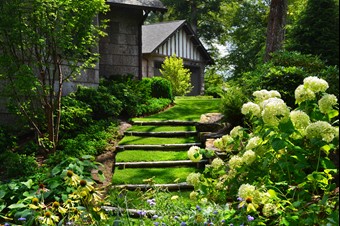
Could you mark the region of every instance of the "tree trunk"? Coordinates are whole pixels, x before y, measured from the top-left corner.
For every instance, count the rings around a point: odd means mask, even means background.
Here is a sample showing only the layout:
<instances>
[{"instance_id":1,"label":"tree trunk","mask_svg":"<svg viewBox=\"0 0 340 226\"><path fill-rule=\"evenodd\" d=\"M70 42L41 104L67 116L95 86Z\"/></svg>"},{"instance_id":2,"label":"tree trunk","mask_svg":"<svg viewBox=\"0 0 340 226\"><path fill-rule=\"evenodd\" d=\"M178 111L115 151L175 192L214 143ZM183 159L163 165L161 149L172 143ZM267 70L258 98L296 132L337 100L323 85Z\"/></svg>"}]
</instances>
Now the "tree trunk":
<instances>
[{"instance_id":1,"label":"tree trunk","mask_svg":"<svg viewBox=\"0 0 340 226\"><path fill-rule=\"evenodd\" d=\"M270 12L267 30L266 52L265 53L265 62L269 61L271 57L271 53L275 52L281 49L284 41L285 35L285 31L286 19L288 7L288 0L272 0L271 3L270 8Z\"/></svg>"}]
</instances>

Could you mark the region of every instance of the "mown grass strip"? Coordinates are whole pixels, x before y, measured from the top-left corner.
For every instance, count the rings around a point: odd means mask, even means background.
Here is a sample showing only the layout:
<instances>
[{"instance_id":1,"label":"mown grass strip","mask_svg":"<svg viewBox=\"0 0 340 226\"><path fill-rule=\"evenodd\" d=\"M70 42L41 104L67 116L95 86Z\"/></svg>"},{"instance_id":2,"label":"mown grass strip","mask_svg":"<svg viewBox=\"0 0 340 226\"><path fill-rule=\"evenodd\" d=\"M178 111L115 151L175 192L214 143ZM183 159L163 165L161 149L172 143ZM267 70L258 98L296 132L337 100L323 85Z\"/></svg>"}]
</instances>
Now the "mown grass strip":
<instances>
[{"instance_id":1,"label":"mown grass strip","mask_svg":"<svg viewBox=\"0 0 340 226\"><path fill-rule=\"evenodd\" d=\"M169 132L188 131L196 131L196 127L194 126L136 126L134 125L127 130L129 132L133 131L138 132Z\"/></svg>"},{"instance_id":2,"label":"mown grass strip","mask_svg":"<svg viewBox=\"0 0 340 226\"><path fill-rule=\"evenodd\" d=\"M139 145L152 145L154 144L158 145L169 144L175 144L194 143L198 141L199 140L195 137L173 138L167 138L149 137L145 137L129 136L125 136L119 143L119 145L132 145L130 144Z\"/></svg>"},{"instance_id":3,"label":"mown grass strip","mask_svg":"<svg viewBox=\"0 0 340 226\"><path fill-rule=\"evenodd\" d=\"M123 169L121 170L116 167L112 181L112 185L129 184L146 184L149 182L145 181L153 177L152 181L157 184L168 184L175 183L175 181L179 183L186 182L186 179L189 174L197 171L197 169L189 167L190 168L184 167L179 168L155 168Z\"/></svg>"},{"instance_id":4,"label":"mown grass strip","mask_svg":"<svg viewBox=\"0 0 340 226\"><path fill-rule=\"evenodd\" d=\"M175 152L176 151L153 151L133 150L128 150L130 151L125 151L121 152L116 155L116 162L136 162L151 161L149 162L158 161L169 161L182 160L186 160L188 159L187 154L187 150Z\"/></svg>"}]
</instances>

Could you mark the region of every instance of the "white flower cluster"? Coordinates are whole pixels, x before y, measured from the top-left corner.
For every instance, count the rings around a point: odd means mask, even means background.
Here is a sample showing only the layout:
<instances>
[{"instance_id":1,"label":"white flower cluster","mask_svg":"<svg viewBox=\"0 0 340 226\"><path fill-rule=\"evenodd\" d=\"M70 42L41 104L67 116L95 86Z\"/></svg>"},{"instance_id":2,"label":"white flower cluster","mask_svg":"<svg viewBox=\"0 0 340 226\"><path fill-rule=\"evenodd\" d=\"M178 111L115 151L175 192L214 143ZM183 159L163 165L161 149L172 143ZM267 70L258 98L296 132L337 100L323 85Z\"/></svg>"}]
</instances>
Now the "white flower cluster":
<instances>
[{"instance_id":1,"label":"white flower cluster","mask_svg":"<svg viewBox=\"0 0 340 226\"><path fill-rule=\"evenodd\" d=\"M223 160L219 158L215 158L212 162L211 165L214 169L218 169L223 166L224 166L224 161Z\"/></svg>"},{"instance_id":2,"label":"white flower cluster","mask_svg":"<svg viewBox=\"0 0 340 226\"><path fill-rule=\"evenodd\" d=\"M233 139L240 138L242 139L243 137L243 128L241 126L237 126L235 127L230 131L230 135Z\"/></svg>"},{"instance_id":3,"label":"white flower cluster","mask_svg":"<svg viewBox=\"0 0 340 226\"><path fill-rule=\"evenodd\" d=\"M259 105L252 102L249 102L247 103L242 106L241 113L245 115L249 115L259 117L261 116L261 109Z\"/></svg>"},{"instance_id":4,"label":"white flower cluster","mask_svg":"<svg viewBox=\"0 0 340 226\"><path fill-rule=\"evenodd\" d=\"M261 138L257 136L254 137L250 139L249 140L246 146L246 150L251 150L257 148L262 142L262 138Z\"/></svg>"},{"instance_id":5,"label":"white flower cluster","mask_svg":"<svg viewBox=\"0 0 340 226\"><path fill-rule=\"evenodd\" d=\"M255 152L251 150L247 150L241 157L237 155L232 156L229 160L228 163L229 167L231 170L236 169L240 167L244 164L249 165L253 163L256 159L256 154Z\"/></svg>"},{"instance_id":6,"label":"white flower cluster","mask_svg":"<svg viewBox=\"0 0 340 226\"><path fill-rule=\"evenodd\" d=\"M314 100L316 97L316 93L323 92L325 92L329 87L328 83L324 80L316 77L311 76L304 79L304 84L299 86L295 91L295 98L297 103L301 103L305 101L312 100Z\"/></svg>"},{"instance_id":7,"label":"white flower cluster","mask_svg":"<svg viewBox=\"0 0 340 226\"><path fill-rule=\"evenodd\" d=\"M256 98L256 102L262 102L268 99L273 98L281 98L281 94L277 91L274 90L270 91L266 90L262 90L260 91L255 91L253 94L253 96Z\"/></svg>"},{"instance_id":8,"label":"white flower cluster","mask_svg":"<svg viewBox=\"0 0 340 226\"><path fill-rule=\"evenodd\" d=\"M300 132L303 132L311 122L310 119L310 117L304 112L299 110L295 110L290 113L290 118L293 124L296 129L300 130Z\"/></svg>"},{"instance_id":9,"label":"white flower cluster","mask_svg":"<svg viewBox=\"0 0 340 226\"><path fill-rule=\"evenodd\" d=\"M338 138L339 136L339 129L338 127L334 127L327 122L323 121L318 121L314 123L311 123L306 129L306 134L307 138L311 139L315 138L319 138L327 142L332 142L334 138Z\"/></svg>"},{"instance_id":10,"label":"white flower cluster","mask_svg":"<svg viewBox=\"0 0 340 226\"><path fill-rule=\"evenodd\" d=\"M327 94L326 93L318 102L319 108L322 113L326 114L330 111L333 110L333 106L337 105L338 101L337 97L335 95Z\"/></svg>"},{"instance_id":11,"label":"white flower cluster","mask_svg":"<svg viewBox=\"0 0 340 226\"><path fill-rule=\"evenodd\" d=\"M255 193L256 187L252 185L248 184L242 184L239 188L238 193L238 197L242 199L242 200L246 200L248 197L252 197Z\"/></svg>"},{"instance_id":12,"label":"white flower cluster","mask_svg":"<svg viewBox=\"0 0 340 226\"><path fill-rule=\"evenodd\" d=\"M199 173L192 173L188 175L186 181L189 185L197 186L200 182L200 180L201 174Z\"/></svg>"},{"instance_id":13,"label":"white flower cluster","mask_svg":"<svg viewBox=\"0 0 340 226\"><path fill-rule=\"evenodd\" d=\"M277 126L282 122L286 122L290 119L289 118L290 111L286 104L282 99L276 98L271 98L267 100L266 100L262 103L263 109L262 114L262 118L265 124L269 126Z\"/></svg>"},{"instance_id":14,"label":"white flower cluster","mask_svg":"<svg viewBox=\"0 0 340 226\"><path fill-rule=\"evenodd\" d=\"M203 157L201 153L200 152L200 147L196 146L192 146L187 153L188 154L188 158L192 161L194 162L198 162L203 159Z\"/></svg>"},{"instance_id":15,"label":"white flower cluster","mask_svg":"<svg viewBox=\"0 0 340 226\"><path fill-rule=\"evenodd\" d=\"M227 151L227 152L232 150L231 146L229 145L233 144L234 140L230 135L226 135L221 138L216 139L214 142L214 146L220 150L223 151Z\"/></svg>"}]
</instances>

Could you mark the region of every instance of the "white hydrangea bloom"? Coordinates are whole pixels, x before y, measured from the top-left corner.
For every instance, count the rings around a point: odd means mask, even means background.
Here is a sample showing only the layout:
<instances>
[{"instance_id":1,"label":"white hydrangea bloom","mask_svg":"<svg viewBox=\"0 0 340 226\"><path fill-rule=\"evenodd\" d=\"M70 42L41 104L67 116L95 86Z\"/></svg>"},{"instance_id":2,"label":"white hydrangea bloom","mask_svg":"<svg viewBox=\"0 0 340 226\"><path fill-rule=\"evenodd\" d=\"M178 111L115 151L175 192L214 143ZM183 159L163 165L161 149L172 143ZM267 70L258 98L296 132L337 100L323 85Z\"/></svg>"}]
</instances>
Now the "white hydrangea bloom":
<instances>
[{"instance_id":1,"label":"white hydrangea bloom","mask_svg":"<svg viewBox=\"0 0 340 226\"><path fill-rule=\"evenodd\" d=\"M220 150L224 151L225 149L222 138L217 138L219 139L215 139L213 143L214 147L218 148Z\"/></svg>"},{"instance_id":2,"label":"white hydrangea bloom","mask_svg":"<svg viewBox=\"0 0 340 226\"><path fill-rule=\"evenodd\" d=\"M304 79L304 86L308 89L312 90L315 93L321 92L325 92L329 87L328 83L324 80L317 77L311 76Z\"/></svg>"},{"instance_id":3,"label":"white hydrangea bloom","mask_svg":"<svg viewBox=\"0 0 340 226\"><path fill-rule=\"evenodd\" d=\"M233 156L232 156L228 162L228 164L231 169L235 169L241 167L243 163L243 159L240 157L236 155L235 155Z\"/></svg>"},{"instance_id":4,"label":"white hydrangea bloom","mask_svg":"<svg viewBox=\"0 0 340 226\"><path fill-rule=\"evenodd\" d=\"M282 122L287 122L289 118L289 113L290 113L289 109L286 104L282 99L276 98L271 98L263 102L263 107L262 116L264 123L270 126L277 126Z\"/></svg>"},{"instance_id":5,"label":"white hydrangea bloom","mask_svg":"<svg viewBox=\"0 0 340 226\"><path fill-rule=\"evenodd\" d=\"M307 88L306 89L304 85L300 85L295 91L295 96L296 102L300 104L301 103L308 100L314 100L316 97L315 93L311 90Z\"/></svg>"},{"instance_id":6,"label":"white hydrangea bloom","mask_svg":"<svg viewBox=\"0 0 340 226\"><path fill-rule=\"evenodd\" d=\"M269 217L274 215L277 214L277 208L275 204L270 203L266 203L263 207L262 211L264 216Z\"/></svg>"},{"instance_id":7,"label":"white hydrangea bloom","mask_svg":"<svg viewBox=\"0 0 340 226\"><path fill-rule=\"evenodd\" d=\"M310 118L305 112L299 110L295 110L291 112L290 113L290 118L295 128L299 130L305 130L307 126L311 123Z\"/></svg>"},{"instance_id":8,"label":"white hydrangea bloom","mask_svg":"<svg viewBox=\"0 0 340 226\"><path fill-rule=\"evenodd\" d=\"M318 102L319 108L322 113L326 114L333 109L333 105L334 107L338 102L338 100L336 96L331 94L325 94Z\"/></svg>"},{"instance_id":9,"label":"white hydrangea bloom","mask_svg":"<svg viewBox=\"0 0 340 226\"><path fill-rule=\"evenodd\" d=\"M200 180L201 174L199 173L192 173L188 175L186 181L189 185L197 186L200 182Z\"/></svg>"},{"instance_id":10,"label":"white hydrangea bloom","mask_svg":"<svg viewBox=\"0 0 340 226\"><path fill-rule=\"evenodd\" d=\"M196 191L192 191L190 194L190 199L193 200L197 200L198 195L199 195Z\"/></svg>"},{"instance_id":11,"label":"white hydrangea bloom","mask_svg":"<svg viewBox=\"0 0 340 226\"><path fill-rule=\"evenodd\" d=\"M243 127L239 126L235 127L230 131L230 136L235 139L236 138L238 137L241 138L243 137Z\"/></svg>"},{"instance_id":12,"label":"white hydrangea bloom","mask_svg":"<svg viewBox=\"0 0 340 226\"><path fill-rule=\"evenodd\" d=\"M219 158L216 158L212 161L211 166L216 169L217 169L223 166L224 166L224 161L223 160Z\"/></svg>"},{"instance_id":13,"label":"white hydrangea bloom","mask_svg":"<svg viewBox=\"0 0 340 226\"><path fill-rule=\"evenodd\" d=\"M249 165L253 163L256 159L256 155L254 151L250 150L249 150L245 152L242 157L242 161L246 164Z\"/></svg>"},{"instance_id":14,"label":"white hydrangea bloom","mask_svg":"<svg viewBox=\"0 0 340 226\"><path fill-rule=\"evenodd\" d=\"M253 94L253 96L256 98L254 99L258 102L261 102L266 100L272 97L271 95L273 95L267 90L261 90L259 91L255 91Z\"/></svg>"},{"instance_id":15,"label":"white hydrangea bloom","mask_svg":"<svg viewBox=\"0 0 340 226\"><path fill-rule=\"evenodd\" d=\"M241 112L243 115L247 115L249 114L253 116L259 117L261 114L261 109L259 105L252 102L249 102L245 104L242 107Z\"/></svg>"},{"instance_id":16,"label":"white hydrangea bloom","mask_svg":"<svg viewBox=\"0 0 340 226\"><path fill-rule=\"evenodd\" d=\"M202 153L201 155L200 152L200 147L196 146L192 146L189 150L187 154L188 154L188 158L192 161L194 162L198 162L203 159Z\"/></svg>"},{"instance_id":17,"label":"white hydrangea bloom","mask_svg":"<svg viewBox=\"0 0 340 226\"><path fill-rule=\"evenodd\" d=\"M257 148L262 142L262 138L261 138L257 136L254 137L250 139L249 140L246 146L246 150L249 150Z\"/></svg>"},{"instance_id":18,"label":"white hydrangea bloom","mask_svg":"<svg viewBox=\"0 0 340 226\"><path fill-rule=\"evenodd\" d=\"M332 142L334 138L336 138L338 135L338 129L334 127L327 122L323 121L318 121L314 123L311 123L306 129L306 134L307 138L311 139L315 138L319 138L327 142Z\"/></svg>"},{"instance_id":19,"label":"white hydrangea bloom","mask_svg":"<svg viewBox=\"0 0 340 226\"><path fill-rule=\"evenodd\" d=\"M244 200L248 199L246 198L249 197L253 197L254 193L255 193L256 187L252 185L248 184L242 184L239 188L238 193L238 197Z\"/></svg>"},{"instance_id":20,"label":"white hydrangea bloom","mask_svg":"<svg viewBox=\"0 0 340 226\"><path fill-rule=\"evenodd\" d=\"M271 90L273 91L269 91L269 94L271 98L276 98L274 97L278 98L281 98L281 94L277 91L275 90Z\"/></svg>"},{"instance_id":21,"label":"white hydrangea bloom","mask_svg":"<svg viewBox=\"0 0 340 226\"><path fill-rule=\"evenodd\" d=\"M234 141L233 137L229 135L225 135L221 138L222 140L222 141L225 146L228 145L232 144Z\"/></svg>"}]
</instances>

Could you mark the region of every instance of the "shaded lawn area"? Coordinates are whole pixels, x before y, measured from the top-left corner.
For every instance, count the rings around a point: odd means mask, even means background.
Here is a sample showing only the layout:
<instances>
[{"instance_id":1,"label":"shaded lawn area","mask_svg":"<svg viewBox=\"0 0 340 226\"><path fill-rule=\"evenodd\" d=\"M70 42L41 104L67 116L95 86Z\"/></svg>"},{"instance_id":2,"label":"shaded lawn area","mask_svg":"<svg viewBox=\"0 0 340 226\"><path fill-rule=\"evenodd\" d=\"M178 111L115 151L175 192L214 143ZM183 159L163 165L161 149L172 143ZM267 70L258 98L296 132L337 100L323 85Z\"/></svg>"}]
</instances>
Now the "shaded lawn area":
<instances>
[{"instance_id":1,"label":"shaded lawn area","mask_svg":"<svg viewBox=\"0 0 340 226\"><path fill-rule=\"evenodd\" d=\"M139 145L150 145L157 144L155 145L170 144L176 144L193 143L197 142L198 138L194 137L173 138L146 137L132 136L125 136L119 143L119 145L128 145L132 144Z\"/></svg>"},{"instance_id":2,"label":"shaded lawn area","mask_svg":"<svg viewBox=\"0 0 340 226\"><path fill-rule=\"evenodd\" d=\"M175 106L163 112L153 115L142 118L134 118L133 121L160 121L173 120L194 121L199 121L202 114L209 113L216 113L220 112L220 106L221 100L219 99L208 97L182 97L175 99Z\"/></svg>"},{"instance_id":3,"label":"shaded lawn area","mask_svg":"<svg viewBox=\"0 0 340 226\"><path fill-rule=\"evenodd\" d=\"M186 182L186 179L189 174L195 172L195 168L185 167L181 167L179 168L152 168L134 169L128 168L121 170L116 167L114 175L112 179L112 184L116 185L121 184L148 184L144 180L149 179L154 177L153 181L157 184L162 184L175 183L175 181L179 183Z\"/></svg>"},{"instance_id":4,"label":"shaded lawn area","mask_svg":"<svg viewBox=\"0 0 340 226\"><path fill-rule=\"evenodd\" d=\"M196 130L195 126L140 126L134 125L134 126L128 129L127 131L144 132L176 132L180 131L180 132L184 131L187 132L192 131L196 131Z\"/></svg>"}]
</instances>

